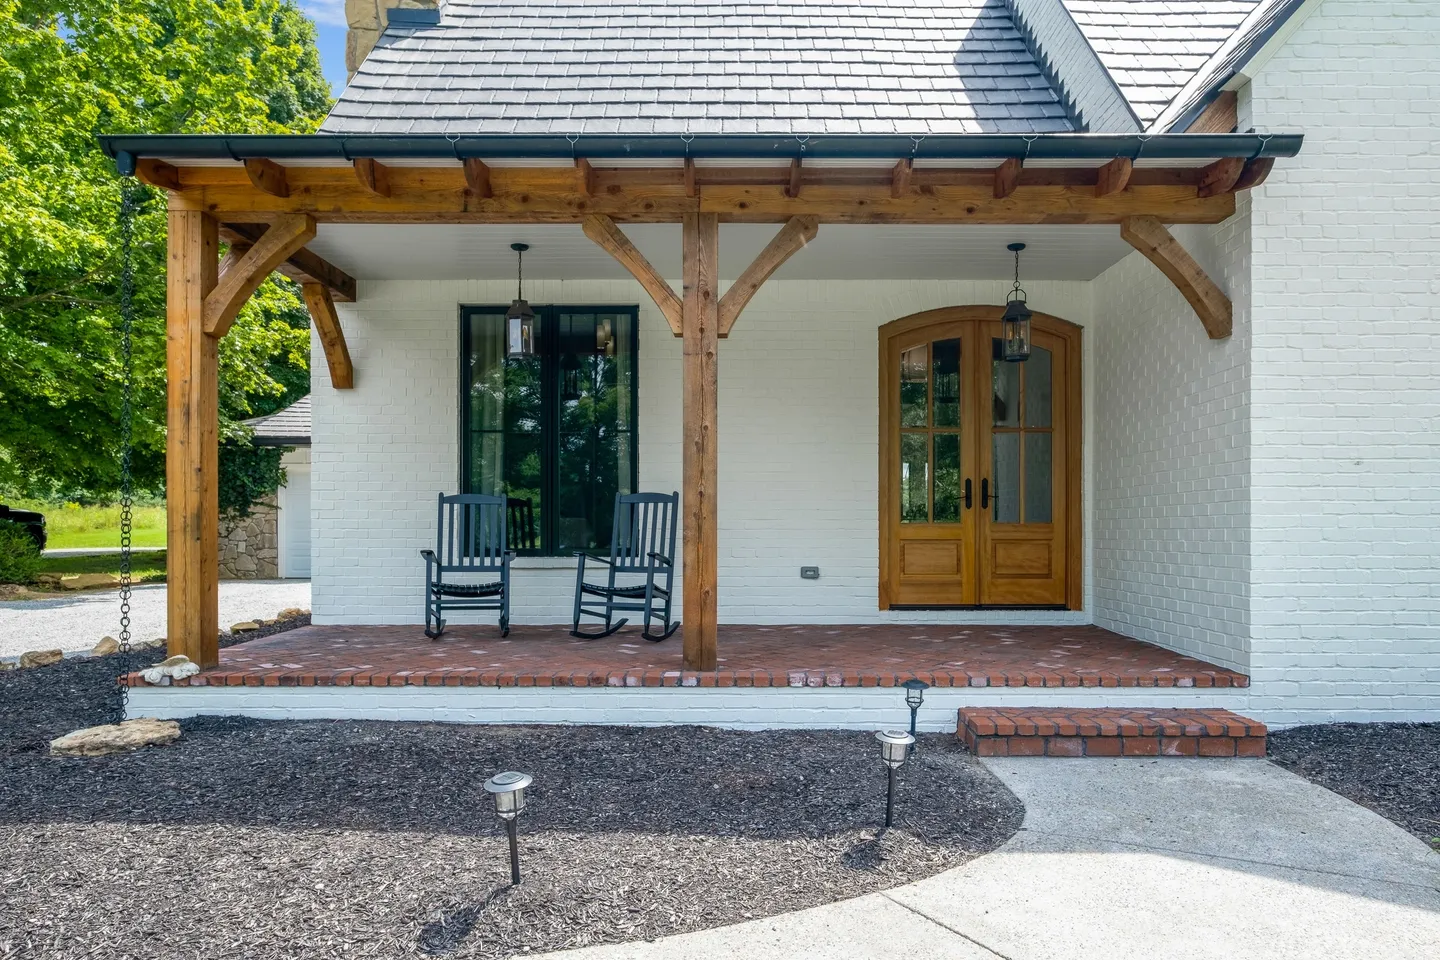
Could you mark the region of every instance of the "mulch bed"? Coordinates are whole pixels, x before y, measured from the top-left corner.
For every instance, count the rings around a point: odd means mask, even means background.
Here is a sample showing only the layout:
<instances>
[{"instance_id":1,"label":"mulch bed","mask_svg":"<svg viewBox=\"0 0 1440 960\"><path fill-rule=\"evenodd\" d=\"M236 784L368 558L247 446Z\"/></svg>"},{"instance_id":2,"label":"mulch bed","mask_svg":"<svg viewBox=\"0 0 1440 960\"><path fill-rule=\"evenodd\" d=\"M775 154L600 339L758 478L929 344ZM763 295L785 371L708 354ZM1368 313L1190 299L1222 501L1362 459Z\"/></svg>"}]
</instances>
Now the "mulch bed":
<instances>
[{"instance_id":1,"label":"mulch bed","mask_svg":"<svg viewBox=\"0 0 1440 960\"><path fill-rule=\"evenodd\" d=\"M1298 727L1269 734L1268 759L1315 783L1375 811L1440 850L1440 723L1343 723Z\"/></svg>"},{"instance_id":2,"label":"mulch bed","mask_svg":"<svg viewBox=\"0 0 1440 960\"><path fill-rule=\"evenodd\" d=\"M0 956L142 958L502 957L596 944L642 940L805 908L923 878L995 849L1018 830L1024 812L1018 800L946 735L923 736L917 757L901 771L896 830L882 834L884 774L872 734L840 731L742 732L705 728L497 727L412 723L193 719L175 745L97 760L50 758L43 741L85 723L102 722L118 657L93 670L92 690L78 673L84 660L0 677L0 791ZM480 784L504 768L535 774L521 828L524 883L509 887L507 843Z\"/></svg>"}]
</instances>

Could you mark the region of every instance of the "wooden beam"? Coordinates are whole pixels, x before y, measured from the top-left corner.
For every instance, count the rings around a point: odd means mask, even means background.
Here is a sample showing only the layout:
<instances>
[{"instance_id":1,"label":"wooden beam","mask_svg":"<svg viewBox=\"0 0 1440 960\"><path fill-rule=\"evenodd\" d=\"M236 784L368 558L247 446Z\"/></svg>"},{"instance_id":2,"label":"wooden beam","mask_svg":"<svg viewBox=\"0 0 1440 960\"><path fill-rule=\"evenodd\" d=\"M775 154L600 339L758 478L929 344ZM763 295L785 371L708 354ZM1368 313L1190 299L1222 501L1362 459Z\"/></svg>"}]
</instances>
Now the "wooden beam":
<instances>
[{"instance_id":1,"label":"wooden beam","mask_svg":"<svg viewBox=\"0 0 1440 960\"><path fill-rule=\"evenodd\" d=\"M576 158L575 167L578 173L582 192L585 197L594 197L597 192L597 178L595 169L586 158Z\"/></svg>"},{"instance_id":2,"label":"wooden beam","mask_svg":"<svg viewBox=\"0 0 1440 960\"><path fill-rule=\"evenodd\" d=\"M378 196L389 198L392 195L389 181L389 168L372 158L356 158L353 162L353 167L358 181L365 189Z\"/></svg>"},{"instance_id":3,"label":"wooden beam","mask_svg":"<svg viewBox=\"0 0 1440 960\"><path fill-rule=\"evenodd\" d=\"M785 190L785 194L788 198L795 199L800 196L802 176L802 164L800 158L792 158L790 163L788 180Z\"/></svg>"},{"instance_id":4,"label":"wooden beam","mask_svg":"<svg viewBox=\"0 0 1440 960\"><path fill-rule=\"evenodd\" d=\"M1221 134L1234 132L1238 126L1238 97L1236 91L1221 91L1218 95L1187 128L1184 132Z\"/></svg>"},{"instance_id":5,"label":"wooden beam","mask_svg":"<svg viewBox=\"0 0 1440 960\"><path fill-rule=\"evenodd\" d=\"M136 163L135 176L144 183L160 188L173 191L179 191L182 187L179 170L170 164L158 159L139 159Z\"/></svg>"},{"instance_id":6,"label":"wooden beam","mask_svg":"<svg viewBox=\"0 0 1440 960\"><path fill-rule=\"evenodd\" d=\"M1259 186L1265 182L1274 166L1275 159L1271 157L1256 157L1247 161L1239 177L1232 187L1232 192L1236 193Z\"/></svg>"},{"instance_id":7,"label":"wooden beam","mask_svg":"<svg viewBox=\"0 0 1440 960\"><path fill-rule=\"evenodd\" d=\"M325 353L333 389L353 389L353 365L330 291L327 287L318 283L307 283L302 286L302 293L316 331Z\"/></svg>"},{"instance_id":8,"label":"wooden beam","mask_svg":"<svg viewBox=\"0 0 1440 960\"><path fill-rule=\"evenodd\" d=\"M910 191L913 168L913 160L908 157L897 162L892 170L891 189L891 197L897 199L905 196Z\"/></svg>"},{"instance_id":9,"label":"wooden beam","mask_svg":"<svg viewBox=\"0 0 1440 960\"><path fill-rule=\"evenodd\" d=\"M690 157L686 157L684 163L684 177L685 195L688 197L699 197L696 170L694 159Z\"/></svg>"},{"instance_id":10,"label":"wooden beam","mask_svg":"<svg viewBox=\"0 0 1440 960\"><path fill-rule=\"evenodd\" d=\"M217 282L218 233L216 220L199 211L173 210L169 213L167 285L167 352L166 493L167 523L167 653L187 656L203 669L218 665L218 342L204 331L205 302Z\"/></svg>"},{"instance_id":11,"label":"wooden beam","mask_svg":"<svg viewBox=\"0 0 1440 960\"><path fill-rule=\"evenodd\" d=\"M1130 158L1118 157L1100 167L1096 187L1096 197L1104 197L1124 190L1130 181L1133 171L1133 163Z\"/></svg>"},{"instance_id":12,"label":"wooden beam","mask_svg":"<svg viewBox=\"0 0 1440 960\"><path fill-rule=\"evenodd\" d=\"M1202 170L1200 182L1197 188L1197 195L1202 198L1211 197L1232 192L1244 169L1245 161L1241 158L1232 157L1216 160Z\"/></svg>"},{"instance_id":13,"label":"wooden beam","mask_svg":"<svg viewBox=\"0 0 1440 960\"><path fill-rule=\"evenodd\" d=\"M1022 164L1020 159L1012 157L1007 159L994 169L993 176L993 198L998 199L1004 199L1014 193L1018 185Z\"/></svg>"},{"instance_id":14,"label":"wooden beam","mask_svg":"<svg viewBox=\"0 0 1440 960\"><path fill-rule=\"evenodd\" d=\"M655 302L676 336L682 335L682 303L673 290L610 217L596 214L588 216L581 222L585 235L616 259L642 286Z\"/></svg>"},{"instance_id":15,"label":"wooden beam","mask_svg":"<svg viewBox=\"0 0 1440 960\"><path fill-rule=\"evenodd\" d=\"M1189 302L1204 326L1210 339L1222 339L1232 335L1233 309L1231 301L1218 287L1158 219L1151 217L1134 217L1121 222L1121 236L1161 270Z\"/></svg>"},{"instance_id":16,"label":"wooden beam","mask_svg":"<svg viewBox=\"0 0 1440 960\"><path fill-rule=\"evenodd\" d=\"M793 217L776 235L719 300L719 337L727 337L743 309L774 272L792 256L815 238L818 231L818 220L813 217Z\"/></svg>"},{"instance_id":17,"label":"wooden beam","mask_svg":"<svg viewBox=\"0 0 1440 960\"><path fill-rule=\"evenodd\" d=\"M685 670L712 671L717 668L718 578L717 466L718 256L718 219L714 214L688 214L683 221L684 294L682 312L683 340L683 466L682 506L683 516L683 656Z\"/></svg>"},{"instance_id":18,"label":"wooden beam","mask_svg":"<svg viewBox=\"0 0 1440 960\"><path fill-rule=\"evenodd\" d=\"M300 284L317 283L324 285L330 290L333 299L340 302L353 302L356 298L357 285L355 278L307 249L302 248L277 267L276 271ZM221 225L220 232L223 239L232 244L244 243L252 246L264 233L267 225L254 223L227 223Z\"/></svg>"},{"instance_id":19,"label":"wooden beam","mask_svg":"<svg viewBox=\"0 0 1440 960\"><path fill-rule=\"evenodd\" d=\"M252 185L258 190L278 198L289 198L290 190L286 169L270 160L262 158L250 158L243 162L245 172Z\"/></svg>"},{"instance_id":20,"label":"wooden beam","mask_svg":"<svg viewBox=\"0 0 1440 960\"><path fill-rule=\"evenodd\" d=\"M278 266L315 236L316 226L314 219L304 215L291 215L275 221L251 248L240 257L230 261L214 287L206 296L204 304L204 328L206 334L219 339L226 334L244 303Z\"/></svg>"},{"instance_id":21,"label":"wooden beam","mask_svg":"<svg viewBox=\"0 0 1440 960\"><path fill-rule=\"evenodd\" d=\"M494 196L491 183L490 168L480 158L468 157L463 159L463 168L467 189L472 195L485 200Z\"/></svg>"}]
</instances>

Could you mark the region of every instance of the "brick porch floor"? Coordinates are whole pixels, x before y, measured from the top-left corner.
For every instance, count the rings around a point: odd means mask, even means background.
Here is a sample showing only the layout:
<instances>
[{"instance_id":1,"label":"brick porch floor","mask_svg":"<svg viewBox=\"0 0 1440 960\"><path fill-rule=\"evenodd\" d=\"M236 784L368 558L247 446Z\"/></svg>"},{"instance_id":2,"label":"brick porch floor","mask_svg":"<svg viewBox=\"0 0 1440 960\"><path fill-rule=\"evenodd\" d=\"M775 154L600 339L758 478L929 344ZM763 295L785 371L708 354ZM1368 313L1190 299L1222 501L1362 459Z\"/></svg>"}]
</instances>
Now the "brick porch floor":
<instances>
[{"instance_id":1,"label":"brick porch floor","mask_svg":"<svg viewBox=\"0 0 1440 960\"><path fill-rule=\"evenodd\" d=\"M452 626L439 641L430 642L416 626L310 626L223 649L219 666L181 684L225 686L431 686L862 687L891 686L915 676L939 687L1246 687L1247 676L1092 626L1065 627L884 625L720 626L718 671L697 673L681 670L681 633L657 645L643 640L632 627L599 641L571 639L566 626L515 626L503 641L490 626ZM131 685L144 685L134 674Z\"/></svg>"}]
</instances>

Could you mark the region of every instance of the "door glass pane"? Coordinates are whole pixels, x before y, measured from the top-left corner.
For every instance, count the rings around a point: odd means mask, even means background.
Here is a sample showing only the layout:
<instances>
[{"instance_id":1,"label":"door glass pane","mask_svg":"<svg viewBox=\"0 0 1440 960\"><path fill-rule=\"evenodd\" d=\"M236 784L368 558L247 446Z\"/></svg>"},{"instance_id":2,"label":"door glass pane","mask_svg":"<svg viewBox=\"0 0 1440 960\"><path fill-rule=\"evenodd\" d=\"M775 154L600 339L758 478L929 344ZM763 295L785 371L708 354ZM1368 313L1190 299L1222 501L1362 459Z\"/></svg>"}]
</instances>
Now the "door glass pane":
<instances>
[{"instance_id":1,"label":"door glass pane","mask_svg":"<svg viewBox=\"0 0 1440 960\"><path fill-rule=\"evenodd\" d=\"M1049 433L1027 433L1025 437L1024 478L1024 519L1026 523L1050 523L1052 519L1052 438Z\"/></svg>"},{"instance_id":2,"label":"door glass pane","mask_svg":"<svg viewBox=\"0 0 1440 960\"><path fill-rule=\"evenodd\" d=\"M1019 475L1019 449L1020 435L1016 433L995 433L992 438L993 474L991 493L992 497L992 516L995 523L1019 523L1019 496L1020 490Z\"/></svg>"},{"instance_id":3,"label":"door glass pane","mask_svg":"<svg viewBox=\"0 0 1440 960\"><path fill-rule=\"evenodd\" d=\"M1030 358L1022 364L1014 364L1024 368L1025 425L1029 427L1051 427L1052 385L1052 355L1048 349L1033 345Z\"/></svg>"},{"instance_id":4,"label":"door glass pane","mask_svg":"<svg viewBox=\"0 0 1440 960\"><path fill-rule=\"evenodd\" d=\"M927 404L928 370L927 358L928 350L926 345L920 345L904 351L901 356L900 387L901 425L908 427L928 427Z\"/></svg>"},{"instance_id":5,"label":"door glass pane","mask_svg":"<svg viewBox=\"0 0 1440 960\"><path fill-rule=\"evenodd\" d=\"M935 470L934 493L934 523L960 523L960 487L962 482L960 474L960 435L953 433L935 433L934 438Z\"/></svg>"},{"instance_id":6,"label":"door glass pane","mask_svg":"<svg viewBox=\"0 0 1440 960\"><path fill-rule=\"evenodd\" d=\"M934 389L934 427L954 427L960 425L961 398L960 343L958 339L935 341L932 345L932 362ZM937 476L939 469L937 452Z\"/></svg>"},{"instance_id":7,"label":"door glass pane","mask_svg":"<svg viewBox=\"0 0 1440 960\"><path fill-rule=\"evenodd\" d=\"M1001 359L1001 340L993 339L992 346L993 423L997 426L1019 426L1020 370L1022 364L1007 362Z\"/></svg>"},{"instance_id":8,"label":"door glass pane","mask_svg":"<svg viewBox=\"0 0 1440 960\"><path fill-rule=\"evenodd\" d=\"M928 504L929 479L928 434L902 434L900 438L901 469L900 486L900 501L901 521L923 523L929 521Z\"/></svg>"}]
</instances>

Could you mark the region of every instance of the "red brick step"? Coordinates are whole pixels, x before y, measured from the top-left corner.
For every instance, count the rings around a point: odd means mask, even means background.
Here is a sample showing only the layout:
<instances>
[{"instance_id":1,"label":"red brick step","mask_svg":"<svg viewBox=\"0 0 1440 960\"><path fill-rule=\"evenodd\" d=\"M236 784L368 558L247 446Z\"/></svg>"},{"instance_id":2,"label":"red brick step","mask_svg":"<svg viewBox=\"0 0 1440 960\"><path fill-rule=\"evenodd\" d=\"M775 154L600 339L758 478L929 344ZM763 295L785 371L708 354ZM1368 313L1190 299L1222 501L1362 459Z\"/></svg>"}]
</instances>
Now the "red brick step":
<instances>
[{"instance_id":1,"label":"red brick step","mask_svg":"<svg viewBox=\"0 0 1440 960\"><path fill-rule=\"evenodd\" d=\"M1224 709L1018 708L961 707L957 735L971 752L979 756L1134 757L1184 756L1219 757L1265 757L1267 726Z\"/></svg>"}]
</instances>

